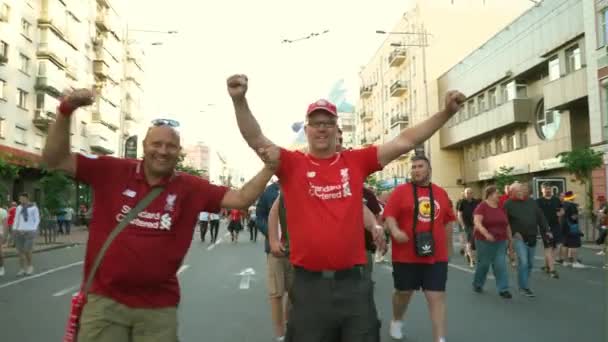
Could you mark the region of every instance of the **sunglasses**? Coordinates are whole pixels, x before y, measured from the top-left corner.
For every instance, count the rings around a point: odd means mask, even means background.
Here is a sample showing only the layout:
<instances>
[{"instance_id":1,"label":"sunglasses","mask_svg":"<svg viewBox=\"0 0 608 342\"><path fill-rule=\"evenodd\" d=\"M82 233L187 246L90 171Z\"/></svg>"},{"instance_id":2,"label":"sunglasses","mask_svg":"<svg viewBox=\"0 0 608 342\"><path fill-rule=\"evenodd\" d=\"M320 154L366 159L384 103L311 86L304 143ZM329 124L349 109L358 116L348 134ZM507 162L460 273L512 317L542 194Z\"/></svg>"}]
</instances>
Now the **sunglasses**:
<instances>
[{"instance_id":1,"label":"sunglasses","mask_svg":"<svg viewBox=\"0 0 608 342\"><path fill-rule=\"evenodd\" d=\"M153 126L168 126L174 128L179 127L180 125L178 121L170 119L154 119L156 120L152 120L151 122Z\"/></svg>"}]
</instances>

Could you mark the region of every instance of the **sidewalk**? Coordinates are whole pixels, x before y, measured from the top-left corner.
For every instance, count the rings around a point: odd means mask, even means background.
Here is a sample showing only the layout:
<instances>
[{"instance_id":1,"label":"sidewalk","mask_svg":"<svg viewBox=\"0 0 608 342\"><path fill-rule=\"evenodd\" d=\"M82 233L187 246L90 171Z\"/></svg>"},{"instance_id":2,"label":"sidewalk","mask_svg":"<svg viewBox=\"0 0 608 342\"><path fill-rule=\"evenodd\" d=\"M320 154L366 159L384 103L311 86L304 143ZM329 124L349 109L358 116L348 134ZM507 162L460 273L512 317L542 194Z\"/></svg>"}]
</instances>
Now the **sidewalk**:
<instances>
[{"instance_id":1,"label":"sidewalk","mask_svg":"<svg viewBox=\"0 0 608 342\"><path fill-rule=\"evenodd\" d=\"M88 230L86 230L84 226L73 226L70 235L64 235L58 234L54 243L45 243L44 236L39 233L36 238L34 248L34 253L37 253L57 249L66 247L78 244L82 244L86 243L88 236ZM2 250L3 250L3 255L5 258L14 257L17 255L15 248L8 248L4 246Z\"/></svg>"}]
</instances>

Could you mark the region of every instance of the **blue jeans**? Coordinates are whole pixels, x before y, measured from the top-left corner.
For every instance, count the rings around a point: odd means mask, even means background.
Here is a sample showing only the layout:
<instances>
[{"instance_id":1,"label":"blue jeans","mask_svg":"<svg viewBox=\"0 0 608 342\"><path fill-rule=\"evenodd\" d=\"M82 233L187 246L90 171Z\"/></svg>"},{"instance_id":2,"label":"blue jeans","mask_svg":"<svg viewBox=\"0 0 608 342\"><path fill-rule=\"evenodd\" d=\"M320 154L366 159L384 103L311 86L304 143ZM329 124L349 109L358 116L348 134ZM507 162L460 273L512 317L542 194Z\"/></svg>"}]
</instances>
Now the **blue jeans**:
<instances>
[{"instance_id":1,"label":"blue jeans","mask_svg":"<svg viewBox=\"0 0 608 342\"><path fill-rule=\"evenodd\" d=\"M514 237L513 242L515 251L517 255L518 261L518 281L520 289L529 289L529 281L530 275L532 271L535 254L535 247L531 247L526 244L523 240L515 239Z\"/></svg>"},{"instance_id":2,"label":"blue jeans","mask_svg":"<svg viewBox=\"0 0 608 342\"><path fill-rule=\"evenodd\" d=\"M502 241L492 242L481 240L476 240L477 258L477 266L475 271L473 285L482 288L484 286L490 266L492 267L494 275L496 279L496 286L499 293L506 291L509 289L506 257L507 241Z\"/></svg>"}]
</instances>

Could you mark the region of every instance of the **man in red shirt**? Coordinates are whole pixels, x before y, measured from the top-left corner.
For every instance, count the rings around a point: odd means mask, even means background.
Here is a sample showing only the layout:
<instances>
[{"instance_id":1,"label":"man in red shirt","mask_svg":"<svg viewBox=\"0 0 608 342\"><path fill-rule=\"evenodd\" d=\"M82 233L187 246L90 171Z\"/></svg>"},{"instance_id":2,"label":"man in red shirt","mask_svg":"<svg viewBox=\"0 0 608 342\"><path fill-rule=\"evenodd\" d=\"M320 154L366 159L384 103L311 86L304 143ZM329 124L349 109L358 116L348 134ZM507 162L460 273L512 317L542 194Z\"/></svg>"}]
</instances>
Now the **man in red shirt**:
<instances>
[{"instance_id":1,"label":"man in red shirt","mask_svg":"<svg viewBox=\"0 0 608 342\"><path fill-rule=\"evenodd\" d=\"M431 172L430 163L426 157L419 155L412 158L411 169L411 182L397 187L390 196L383 214L393 239L392 257L393 261L393 274L395 291L393 297L393 320L390 327L390 336L396 339L402 339L402 319L414 292L422 288L428 302L432 323L434 342L445 342L445 291L447 279L448 258L452 251L452 230L451 223L456 221L456 217L450 205L449 197L444 189L430 182Z\"/></svg>"},{"instance_id":2,"label":"man in red shirt","mask_svg":"<svg viewBox=\"0 0 608 342\"><path fill-rule=\"evenodd\" d=\"M363 201L363 183L367 176L381 169L390 162L426 140L460 109L465 97L457 92L449 92L446 97L446 108L416 127L406 129L394 139L380 146L337 152L337 107L325 100L319 100L309 106L306 115L305 133L308 141L308 153L281 149L281 161L277 174L279 178L287 212L287 226L290 239L290 260L294 267L295 276L290 294L292 308L285 341L291 342L311 342L332 341L341 335L341 340L355 342L379 340L379 323L373 312L372 289L372 280L363 270L367 261L364 245L362 205ZM240 131L250 147L257 149L274 145L262 132L258 123L250 111L246 97L248 82L246 75L233 75L227 81L228 91L232 99ZM382 229L372 228L374 238L377 242L383 235Z\"/></svg>"},{"instance_id":3,"label":"man in red shirt","mask_svg":"<svg viewBox=\"0 0 608 342\"><path fill-rule=\"evenodd\" d=\"M162 186L164 191L128 225L110 245L97 272L80 320L79 342L177 341L177 306L180 300L180 290L176 274L190 245L199 211L218 212L220 207L247 208L261 193L272 176L278 160L279 151L263 150L258 151L269 164L239 191L213 185L204 179L175 171L181 148L179 134L175 128L179 124L170 120L155 120L147 133L143 143L144 157L142 161L70 153L70 115L78 108L92 104L94 100L90 90L80 89L69 94L61 101L56 119L50 129L42 157L44 162L50 169L63 171L92 187L94 195L92 214L83 275L86 279L98 252L110 233L125 216L153 187Z\"/></svg>"},{"instance_id":4,"label":"man in red shirt","mask_svg":"<svg viewBox=\"0 0 608 342\"><path fill-rule=\"evenodd\" d=\"M242 218L241 211L237 209L231 209L229 213L230 219L229 226L228 224L228 229L231 235L231 240L234 244L238 242L238 237L239 233L242 229Z\"/></svg>"}]
</instances>

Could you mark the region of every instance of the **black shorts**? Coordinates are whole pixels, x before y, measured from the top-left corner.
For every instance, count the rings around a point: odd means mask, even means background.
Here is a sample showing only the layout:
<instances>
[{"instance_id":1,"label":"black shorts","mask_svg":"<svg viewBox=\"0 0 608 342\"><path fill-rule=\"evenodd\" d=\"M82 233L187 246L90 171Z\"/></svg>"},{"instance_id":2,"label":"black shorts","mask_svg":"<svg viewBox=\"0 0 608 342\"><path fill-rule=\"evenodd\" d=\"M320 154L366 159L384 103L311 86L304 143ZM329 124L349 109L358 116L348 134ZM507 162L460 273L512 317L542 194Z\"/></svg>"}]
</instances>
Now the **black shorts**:
<instances>
[{"instance_id":1,"label":"black shorts","mask_svg":"<svg viewBox=\"0 0 608 342\"><path fill-rule=\"evenodd\" d=\"M558 248L556 247L564 243L563 239L564 240L561 227L557 226L558 227L551 227L550 231L552 235L552 239L548 239L547 237L543 237L543 244L544 248Z\"/></svg>"},{"instance_id":2,"label":"black shorts","mask_svg":"<svg viewBox=\"0 0 608 342\"><path fill-rule=\"evenodd\" d=\"M393 262L393 272L394 288L399 291L415 291L421 289L427 291L433 291L444 292L446 288L447 278L447 262L440 262L432 264L410 263L398 263Z\"/></svg>"}]
</instances>

